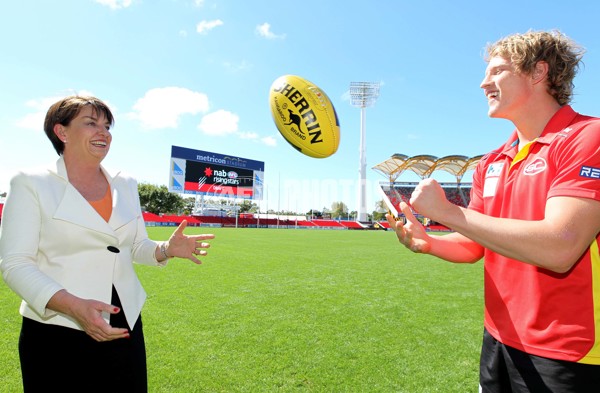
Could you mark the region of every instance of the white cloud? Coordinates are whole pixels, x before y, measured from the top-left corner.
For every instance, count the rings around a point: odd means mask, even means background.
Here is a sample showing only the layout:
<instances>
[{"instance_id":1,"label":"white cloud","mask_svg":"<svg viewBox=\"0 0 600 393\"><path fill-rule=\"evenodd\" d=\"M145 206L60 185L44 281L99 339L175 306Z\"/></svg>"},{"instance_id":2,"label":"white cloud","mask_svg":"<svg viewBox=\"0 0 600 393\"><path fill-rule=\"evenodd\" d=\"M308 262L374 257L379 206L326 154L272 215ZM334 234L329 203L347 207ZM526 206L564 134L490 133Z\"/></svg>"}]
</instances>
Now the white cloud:
<instances>
[{"instance_id":1,"label":"white cloud","mask_svg":"<svg viewBox=\"0 0 600 393\"><path fill-rule=\"evenodd\" d=\"M18 120L15 125L21 128L37 131L43 130L43 125L46 114L51 105L63 98L70 95L93 96L90 92L84 90L82 91L69 91L64 94L55 96L29 100L25 104L27 107L32 108L33 112L27 114ZM111 109L114 113L114 108L106 101L105 102Z\"/></svg>"},{"instance_id":2,"label":"white cloud","mask_svg":"<svg viewBox=\"0 0 600 393\"><path fill-rule=\"evenodd\" d=\"M204 134L216 136L223 136L237 132L238 128L239 116L231 112L223 110L218 110L218 111L205 115L202 119L198 127Z\"/></svg>"},{"instance_id":3,"label":"white cloud","mask_svg":"<svg viewBox=\"0 0 600 393\"><path fill-rule=\"evenodd\" d=\"M274 34L271 30L271 25L266 22L261 25L258 25L255 30L258 35L267 39L284 39L286 35L284 34Z\"/></svg>"},{"instance_id":4,"label":"white cloud","mask_svg":"<svg viewBox=\"0 0 600 393\"><path fill-rule=\"evenodd\" d=\"M277 145L277 139L271 136L269 136L261 139L261 142L266 145L268 146L272 146L273 147Z\"/></svg>"},{"instance_id":5,"label":"white cloud","mask_svg":"<svg viewBox=\"0 0 600 393\"><path fill-rule=\"evenodd\" d=\"M26 115L18 121L17 121L16 125L21 128L26 129L32 130L36 131L43 130L43 126L45 117L45 112L39 111L40 112L31 113Z\"/></svg>"},{"instance_id":6,"label":"white cloud","mask_svg":"<svg viewBox=\"0 0 600 393\"><path fill-rule=\"evenodd\" d=\"M208 32L216 27L220 26L224 24L224 22L219 19L210 21L204 20L198 23L196 27L196 31L200 34L207 34Z\"/></svg>"},{"instance_id":7,"label":"white cloud","mask_svg":"<svg viewBox=\"0 0 600 393\"><path fill-rule=\"evenodd\" d=\"M94 1L102 5L107 6L113 10L122 8L126 8L132 5L133 0L96 0Z\"/></svg>"},{"instance_id":8,"label":"white cloud","mask_svg":"<svg viewBox=\"0 0 600 393\"><path fill-rule=\"evenodd\" d=\"M204 4L204 0L194 0L194 5L197 7L202 7Z\"/></svg>"},{"instance_id":9,"label":"white cloud","mask_svg":"<svg viewBox=\"0 0 600 393\"><path fill-rule=\"evenodd\" d=\"M273 147L277 146L277 139L272 136L262 137L262 138L255 132L241 132L236 135L238 135L240 139L252 140L256 143L261 143L267 146Z\"/></svg>"},{"instance_id":10,"label":"white cloud","mask_svg":"<svg viewBox=\"0 0 600 393\"><path fill-rule=\"evenodd\" d=\"M181 115L190 114L195 115L195 114L207 112L209 108L208 98L206 94L195 92L185 88L175 87L165 87L152 89L146 92L145 96L139 99L133 106L134 112L129 114L129 118L139 120L144 128L150 129L169 128L177 128Z\"/></svg>"},{"instance_id":11,"label":"white cloud","mask_svg":"<svg viewBox=\"0 0 600 393\"><path fill-rule=\"evenodd\" d=\"M38 99L34 99L27 102L25 106L32 108L34 112L27 114L22 118L17 121L16 125L21 128L26 129L32 130L36 131L43 130L43 125L46 113L51 105L60 99L62 97L48 97L46 98Z\"/></svg>"},{"instance_id":12,"label":"white cloud","mask_svg":"<svg viewBox=\"0 0 600 393\"><path fill-rule=\"evenodd\" d=\"M252 66L248 61L244 60L237 64L232 63L228 61L223 62L223 66L229 70L233 72L237 72L245 70L251 68Z\"/></svg>"},{"instance_id":13,"label":"white cloud","mask_svg":"<svg viewBox=\"0 0 600 393\"><path fill-rule=\"evenodd\" d=\"M241 132L238 134L241 139L256 139L258 138L258 134L254 132Z\"/></svg>"}]
</instances>

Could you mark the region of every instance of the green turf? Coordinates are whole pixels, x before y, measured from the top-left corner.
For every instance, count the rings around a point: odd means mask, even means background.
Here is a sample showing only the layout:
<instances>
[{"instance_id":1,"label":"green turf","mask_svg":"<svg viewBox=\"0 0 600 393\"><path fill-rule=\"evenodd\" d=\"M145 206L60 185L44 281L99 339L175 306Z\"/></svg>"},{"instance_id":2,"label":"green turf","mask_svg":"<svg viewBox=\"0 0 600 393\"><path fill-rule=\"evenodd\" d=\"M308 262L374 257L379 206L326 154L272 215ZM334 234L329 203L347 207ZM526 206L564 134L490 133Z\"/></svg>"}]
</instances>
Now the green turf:
<instances>
[{"instance_id":1,"label":"green turf","mask_svg":"<svg viewBox=\"0 0 600 393\"><path fill-rule=\"evenodd\" d=\"M136 267L149 298L143 312L148 355L149 389L153 392L477 392L478 360L482 328L482 265L453 265L429 256L411 254L399 245L393 232L273 229L187 228L186 233L215 233L217 237L202 265L198 266L186 260L172 260L166 268ZM8 391L21 391L16 347L19 327L18 298L4 285L0 285L0 358L4 365L0 383ZM148 228L151 239L166 239L174 228Z\"/></svg>"}]
</instances>

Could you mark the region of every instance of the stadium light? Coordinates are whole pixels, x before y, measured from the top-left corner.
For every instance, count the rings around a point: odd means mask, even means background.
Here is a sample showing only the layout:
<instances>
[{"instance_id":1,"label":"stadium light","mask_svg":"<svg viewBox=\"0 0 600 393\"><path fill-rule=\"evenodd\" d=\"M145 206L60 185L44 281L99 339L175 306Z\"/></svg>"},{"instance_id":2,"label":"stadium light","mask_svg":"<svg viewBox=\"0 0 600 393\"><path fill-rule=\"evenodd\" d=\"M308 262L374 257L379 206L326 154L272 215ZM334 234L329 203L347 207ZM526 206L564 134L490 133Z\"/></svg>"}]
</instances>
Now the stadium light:
<instances>
[{"instance_id":1,"label":"stadium light","mask_svg":"<svg viewBox=\"0 0 600 393\"><path fill-rule=\"evenodd\" d=\"M373 105L379 96L380 84L375 82L350 82L350 93L352 105L361 108L361 131L359 151L359 184L357 217L358 221L367 221L366 192L366 108Z\"/></svg>"}]
</instances>

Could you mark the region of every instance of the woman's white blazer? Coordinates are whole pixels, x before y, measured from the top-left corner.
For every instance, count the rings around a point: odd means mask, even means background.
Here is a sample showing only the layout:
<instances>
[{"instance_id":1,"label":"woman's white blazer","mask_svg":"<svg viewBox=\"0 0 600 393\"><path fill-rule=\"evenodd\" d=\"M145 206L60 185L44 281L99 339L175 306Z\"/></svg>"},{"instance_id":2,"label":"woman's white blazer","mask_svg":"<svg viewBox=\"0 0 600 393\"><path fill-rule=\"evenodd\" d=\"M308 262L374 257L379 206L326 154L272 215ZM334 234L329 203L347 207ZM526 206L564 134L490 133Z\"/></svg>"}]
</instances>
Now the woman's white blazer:
<instances>
[{"instance_id":1,"label":"woman's white blazer","mask_svg":"<svg viewBox=\"0 0 600 393\"><path fill-rule=\"evenodd\" d=\"M113 284L117 289L128 324L132 329L140 313L146 298L146 294L134 270L133 261L148 265L164 265L156 260L155 253L157 243L148 238L140 206L137 182L132 178L117 174L113 177L102 167L111 189L113 206L110 219L107 223L69 182L64 161L61 155L54 167L35 173L20 173L12 178L8 195L4 206L0 236L0 269L7 285L23 299L20 309L21 315L43 323L55 324L82 330L73 318L46 308L48 301L57 291L64 289L76 296L86 299L98 300L110 304ZM105 313L104 318L108 323L109 315Z\"/></svg>"}]
</instances>

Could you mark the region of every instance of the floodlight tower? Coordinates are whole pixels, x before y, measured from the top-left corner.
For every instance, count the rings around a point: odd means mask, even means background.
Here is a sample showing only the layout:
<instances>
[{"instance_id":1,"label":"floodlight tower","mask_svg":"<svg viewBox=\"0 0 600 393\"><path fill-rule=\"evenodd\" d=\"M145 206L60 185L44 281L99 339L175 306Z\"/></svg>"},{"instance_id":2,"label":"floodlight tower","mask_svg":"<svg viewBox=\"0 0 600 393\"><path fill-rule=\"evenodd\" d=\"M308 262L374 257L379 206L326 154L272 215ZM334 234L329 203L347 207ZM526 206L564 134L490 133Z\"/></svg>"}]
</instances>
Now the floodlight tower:
<instances>
[{"instance_id":1,"label":"floodlight tower","mask_svg":"<svg viewBox=\"0 0 600 393\"><path fill-rule=\"evenodd\" d=\"M366 194L366 108L374 104L379 95L380 84L375 82L350 82L350 93L352 105L361 108L361 130L359 152L359 181L357 217L358 221L367 221Z\"/></svg>"}]
</instances>

